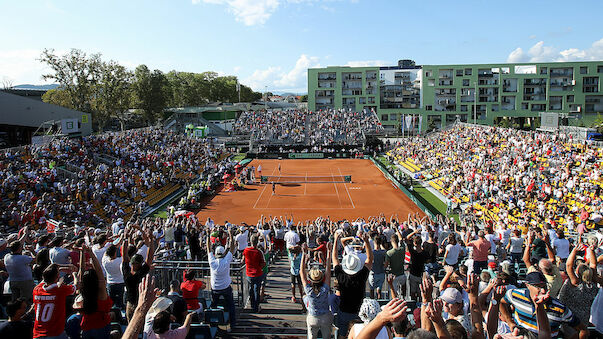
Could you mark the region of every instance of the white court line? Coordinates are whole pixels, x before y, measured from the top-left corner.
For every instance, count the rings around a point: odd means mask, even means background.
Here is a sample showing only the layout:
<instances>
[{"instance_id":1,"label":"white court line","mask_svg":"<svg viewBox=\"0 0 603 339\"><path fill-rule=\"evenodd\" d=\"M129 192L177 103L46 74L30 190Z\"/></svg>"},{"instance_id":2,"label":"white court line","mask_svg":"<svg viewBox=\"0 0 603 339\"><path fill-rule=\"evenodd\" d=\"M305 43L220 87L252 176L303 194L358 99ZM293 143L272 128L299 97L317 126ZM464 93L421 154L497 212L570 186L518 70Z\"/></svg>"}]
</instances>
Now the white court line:
<instances>
[{"instance_id":1,"label":"white court line","mask_svg":"<svg viewBox=\"0 0 603 339\"><path fill-rule=\"evenodd\" d=\"M265 190L267 186L267 183L264 187L264 188L258 197L253 207L255 209L257 204L259 201ZM276 171L276 166L273 170L272 174L270 175L274 174L275 169ZM260 175L260 179L261 181L261 177Z\"/></svg>"},{"instance_id":2,"label":"white court line","mask_svg":"<svg viewBox=\"0 0 603 339\"><path fill-rule=\"evenodd\" d=\"M307 171L305 174L306 179L306 183L304 183L304 196L306 195L307 181Z\"/></svg>"},{"instance_id":3,"label":"white court line","mask_svg":"<svg viewBox=\"0 0 603 339\"><path fill-rule=\"evenodd\" d=\"M339 196L337 187L335 181L334 176L332 172L332 169L330 169L333 180L333 184L335 188L339 203L341 209L342 206L341 201L341 200Z\"/></svg>"},{"instance_id":4,"label":"white court line","mask_svg":"<svg viewBox=\"0 0 603 339\"><path fill-rule=\"evenodd\" d=\"M351 196L347 187L347 185L344 181L344 186L345 188L351 203L352 203L352 208L355 209L355 206L352 198L351 197ZM342 175L343 176L341 171L339 167L338 168L338 169L340 173L340 175Z\"/></svg>"},{"instance_id":5,"label":"white court line","mask_svg":"<svg viewBox=\"0 0 603 339\"><path fill-rule=\"evenodd\" d=\"M264 208L253 208L256 209L260 209L260 210L264 209L268 209L287 210L337 210L356 209L354 208L342 208L344 207L338 208L324 208L320 207L312 208L300 208L280 207L275 207L269 208L271 207L268 207Z\"/></svg>"}]
</instances>

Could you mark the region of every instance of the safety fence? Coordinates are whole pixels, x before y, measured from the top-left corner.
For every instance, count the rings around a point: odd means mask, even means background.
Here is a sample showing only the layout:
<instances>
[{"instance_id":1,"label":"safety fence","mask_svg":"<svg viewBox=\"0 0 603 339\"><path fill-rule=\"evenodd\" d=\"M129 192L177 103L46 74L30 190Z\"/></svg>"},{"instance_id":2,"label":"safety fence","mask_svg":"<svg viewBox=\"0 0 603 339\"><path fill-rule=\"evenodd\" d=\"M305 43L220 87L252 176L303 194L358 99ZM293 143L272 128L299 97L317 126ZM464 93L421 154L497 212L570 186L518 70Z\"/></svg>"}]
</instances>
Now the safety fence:
<instances>
[{"instance_id":1,"label":"safety fence","mask_svg":"<svg viewBox=\"0 0 603 339\"><path fill-rule=\"evenodd\" d=\"M183 272L192 270L196 272L196 279L204 282L206 286L205 290L200 292L200 296L209 300L211 299L210 293L211 289L210 278L210 269L208 261L154 261L154 273L156 288L164 290L169 290L169 285L172 280L183 281ZM245 301L248 295L245 268L245 264L243 260L233 260L231 263L230 275L232 280L231 285L236 306L243 307Z\"/></svg>"}]
</instances>

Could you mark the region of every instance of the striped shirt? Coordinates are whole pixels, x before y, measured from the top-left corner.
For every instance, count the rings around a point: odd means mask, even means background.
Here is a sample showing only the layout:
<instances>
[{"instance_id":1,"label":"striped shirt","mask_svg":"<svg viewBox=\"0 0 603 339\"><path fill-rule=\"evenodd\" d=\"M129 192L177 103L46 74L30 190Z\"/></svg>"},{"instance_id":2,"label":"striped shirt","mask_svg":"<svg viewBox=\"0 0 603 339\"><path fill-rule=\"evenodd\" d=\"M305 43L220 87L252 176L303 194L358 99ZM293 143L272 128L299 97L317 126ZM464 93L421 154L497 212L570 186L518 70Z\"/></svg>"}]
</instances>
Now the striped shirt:
<instances>
[{"instance_id":1,"label":"striped shirt","mask_svg":"<svg viewBox=\"0 0 603 339\"><path fill-rule=\"evenodd\" d=\"M537 322L536 309L531 300L528 288L522 289L515 289L507 291L504 298L506 302L514 306L513 319L518 326L526 329L534 333L538 333L538 326ZM557 336L562 323L566 323L573 328L580 323L579 319L573 314L571 310L555 298L551 298L550 302L545 308L549 321L553 337Z\"/></svg>"}]
</instances>

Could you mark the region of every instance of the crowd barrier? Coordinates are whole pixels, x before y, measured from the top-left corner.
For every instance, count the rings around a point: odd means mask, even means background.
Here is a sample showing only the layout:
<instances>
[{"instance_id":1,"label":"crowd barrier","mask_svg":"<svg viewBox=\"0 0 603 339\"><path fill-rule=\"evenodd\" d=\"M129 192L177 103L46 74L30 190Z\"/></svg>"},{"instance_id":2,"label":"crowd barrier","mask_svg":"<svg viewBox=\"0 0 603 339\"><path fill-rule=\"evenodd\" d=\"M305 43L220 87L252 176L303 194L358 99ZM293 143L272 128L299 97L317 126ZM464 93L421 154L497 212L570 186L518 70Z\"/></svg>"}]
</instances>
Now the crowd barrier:
<instances>
[{"instance_id":1,"label":"crowd barrier","mask_svg":"<svg viewBox=\"0 0 603 339\"><path fill-rule=\"evenodd\" d=\"M169 283L173 280L183 281L183 273L188 270L192 270L196 271L196 279L204 282L206 287L200 294L209 301L211 298L210 293L211 289L210 278L210 269L208 261L159 261L155 260L154 266L155 287L164 290L169 291ZM247 297L247 286L244 261L240 260L233 260L231 263L231 277L232 281L231 285L235 302L238 307L242 307Z\"/></svg>"}]
</instances>

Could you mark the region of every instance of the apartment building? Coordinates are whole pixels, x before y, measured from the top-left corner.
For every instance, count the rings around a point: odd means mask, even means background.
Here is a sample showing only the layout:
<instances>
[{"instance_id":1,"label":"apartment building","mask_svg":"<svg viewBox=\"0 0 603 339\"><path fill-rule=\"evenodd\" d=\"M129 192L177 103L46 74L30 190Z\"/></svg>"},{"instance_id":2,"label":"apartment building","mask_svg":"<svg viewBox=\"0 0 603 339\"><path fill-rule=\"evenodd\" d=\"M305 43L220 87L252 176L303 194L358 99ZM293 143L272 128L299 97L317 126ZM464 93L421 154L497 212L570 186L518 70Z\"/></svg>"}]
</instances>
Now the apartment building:
<instances>
[{"instance_id":1,"label":"apartment building","mask_svg":"<svg viewBox=\"0 0 603 339\"><path fill-rule=\"evenodd\" d=\"M600 84L603 73L603 61L539 63L446 65L417 65L411 60L400 60L397 66L375 67L332 67L308 69L308 108L312 111L343 108L353 110L374 109L387 131L399 130L403 124L406 131L415 132L443 127L457 120L467 122L492 125L503 119L512 119L518 123L537 124L540 112L564 113L570 125L590 125L603 110L603 95Z\"/></svg>"}]
</instances>

